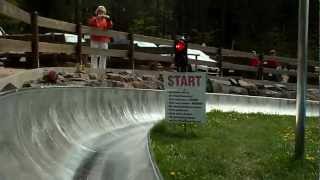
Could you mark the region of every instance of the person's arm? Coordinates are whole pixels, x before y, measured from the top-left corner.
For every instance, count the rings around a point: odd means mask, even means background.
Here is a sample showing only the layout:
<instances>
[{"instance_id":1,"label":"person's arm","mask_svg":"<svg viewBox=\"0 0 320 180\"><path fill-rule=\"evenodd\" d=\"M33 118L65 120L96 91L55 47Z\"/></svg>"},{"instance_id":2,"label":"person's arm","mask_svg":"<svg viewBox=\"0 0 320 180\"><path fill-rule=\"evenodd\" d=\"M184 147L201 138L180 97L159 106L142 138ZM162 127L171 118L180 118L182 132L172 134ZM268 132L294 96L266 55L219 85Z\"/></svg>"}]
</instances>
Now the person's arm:
<instances>
[{"instance_id":1,"label":"person's arm","mask_svg":"<svg viewBox=\"0 0 320 180\"><path fill-rule=\"evenodd\" d=\"M111 29L113 27L113 23L109 15L106 15L107 25L106 29Z\"/></svg>"},{"instance_id":2,"label":"person's arm","mask_svg":"<svg viewBox=\"0 0 320 180\"><path fill-rule=\"evenodd\" d=\"M95 26L95 21L96 19L97 18L93 17L89 19L88 22L89 26Z\"/></svg>"}]
</instances>

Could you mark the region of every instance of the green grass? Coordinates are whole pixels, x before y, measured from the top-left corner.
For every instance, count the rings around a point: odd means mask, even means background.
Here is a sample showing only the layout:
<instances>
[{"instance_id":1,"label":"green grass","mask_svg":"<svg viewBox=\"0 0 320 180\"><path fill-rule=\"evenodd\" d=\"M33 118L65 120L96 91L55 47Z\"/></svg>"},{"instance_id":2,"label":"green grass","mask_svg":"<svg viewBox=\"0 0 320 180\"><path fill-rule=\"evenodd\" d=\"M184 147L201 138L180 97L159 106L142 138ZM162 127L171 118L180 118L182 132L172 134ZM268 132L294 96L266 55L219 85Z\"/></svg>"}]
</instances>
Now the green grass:
<instances>
[{"instance_id":1,"label":"green grass","mask_svg":"<svg viewBox=\"0 0 320 180\"><path fill-rule=\"evenodd\" d=\"M295 117L285 116L274 116L258 114L244 114L232 113L212 112L208 114L208 123L204 125L189 125L186 134L182 124L174 124L163 121L154 128L151 133L152 147L155 154L156 160L162 174L165 180L273 180L318 180L319 169L318 168L320 138L319 131L319 119L315 118L308 118L306 124L306 158L302 161L296 161L293 159L294 147L294 139Z\"/></svg>"}]
</instances>

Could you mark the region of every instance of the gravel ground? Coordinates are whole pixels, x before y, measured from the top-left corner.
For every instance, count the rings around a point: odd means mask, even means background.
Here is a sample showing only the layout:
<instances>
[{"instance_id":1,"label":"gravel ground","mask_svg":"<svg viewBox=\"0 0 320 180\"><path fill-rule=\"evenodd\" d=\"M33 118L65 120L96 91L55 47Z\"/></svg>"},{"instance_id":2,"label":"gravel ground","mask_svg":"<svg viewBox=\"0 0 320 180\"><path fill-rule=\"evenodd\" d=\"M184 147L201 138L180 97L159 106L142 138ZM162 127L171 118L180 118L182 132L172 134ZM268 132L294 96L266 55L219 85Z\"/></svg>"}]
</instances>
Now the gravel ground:
<instances>
[{"instance_id":1,"label":"gravel ground","mask_svg":"<svg viewBox=\"0 0 320 180\"><path fill-rule=\"evenodd\" d=\"M24 69L7 68L1 67L0 68L0 78L4 78L19 72L24 71Z\"/></svg>"}]
</instances>

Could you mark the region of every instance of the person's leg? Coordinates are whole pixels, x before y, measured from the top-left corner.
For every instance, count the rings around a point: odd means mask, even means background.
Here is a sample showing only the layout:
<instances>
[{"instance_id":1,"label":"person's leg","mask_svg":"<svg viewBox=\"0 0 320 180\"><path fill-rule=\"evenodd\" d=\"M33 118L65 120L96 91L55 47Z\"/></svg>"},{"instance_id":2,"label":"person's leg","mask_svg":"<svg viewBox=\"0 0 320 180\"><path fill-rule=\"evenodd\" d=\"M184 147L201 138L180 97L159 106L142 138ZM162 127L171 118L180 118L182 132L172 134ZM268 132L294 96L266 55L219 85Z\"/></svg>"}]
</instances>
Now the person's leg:
<instances>
[{"instance_id":1,"label":"person's leg","mask_svg":"<svg viewBox=\"0 0 320 180\"><path fill-rule=\"evenodd\" d=\"M101 63L99 68L105 70L107 65L107 58L109 57L105 56L101 56L100 59L100 63ZM99 48L104 49L108 49L108 43L101 43L101 47Z\"/></svg>"},{"instance_id":2,"label":"person's leg","mask_svg":"<svg viewBox=\"0 0 320 180\"><path fill-rule=\"evenodd\" d=\"M98 55L91 55L91 69L98 69ZM99 48L99 46L98 42L92 41L91 42L91 48Z\"/></svg>"}]
</instances>

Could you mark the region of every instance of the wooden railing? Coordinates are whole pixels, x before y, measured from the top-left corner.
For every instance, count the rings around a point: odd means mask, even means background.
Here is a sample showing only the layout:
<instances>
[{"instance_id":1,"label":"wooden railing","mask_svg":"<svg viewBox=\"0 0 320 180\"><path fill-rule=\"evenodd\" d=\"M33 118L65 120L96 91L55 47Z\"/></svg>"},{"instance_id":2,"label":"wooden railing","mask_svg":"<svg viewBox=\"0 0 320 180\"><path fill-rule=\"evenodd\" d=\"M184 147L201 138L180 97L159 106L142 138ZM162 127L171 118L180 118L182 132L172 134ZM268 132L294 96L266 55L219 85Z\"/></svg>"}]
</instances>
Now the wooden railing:
<instances>
[{"instance_id":1,"label":"wooden railing","mask_svg":"<svg viewBox=\"0 0 320 180\"><path fill-rule=\"evenodd\" d=\"M44 53L54 53L77 54L77 57L81 60L81 54L96 54L114 57L126 58L130 60L134 67L135 60L146 61L172 62L172 57L168 56L160 56L161 52L168 53L168 49L154 48L140 48L138 53L133 44L133 40L140 41L150 42L161 45L173 45L174 41L171 40L136 34L132 34L125 32L116 31L112 30L104 31L84 25L66 22L39 16L35 13L31 14L23 10L4 0L0 0L0 13L6 16L31 25L33 30L32 36L30 41L26 41L6 39L0 39L0 53L20 51L27 52L32 52L34 64L37 64L39 60L39 52ZM77 34L80 39L83 34L105 35L115 37L127 38L130 42L128 48L125 50L109 49L108 50L92 48L85 46L79 40L77 45L60 44L41 42L39 42L39 38L38 27L52 29L70 33ZM201 50L207 53L217 55L218 63L218 67L222 69L233 69L235 70L257 72L259 68L243 65L235 64L224 62L222 57L233 57L252 58L252 53L225 49L219 49L215 47L206 47L196 44L189 43L189 48ZM297 59L282 57L276 57L279 62L293 65L297 65ZM264 68L264 72L283 73L289 74L288 71L284 71ZM200 60L195 63L202 65L214 66L215 64ZM318 66L318 62L309 60L308 63L313 66ZM289 71L290 76L296 76L296 71ZM309 73L309 76L313 77L317 77L318 73ZM271 57L265 56L267 58Z\"/></svg>"}]
</instances>

